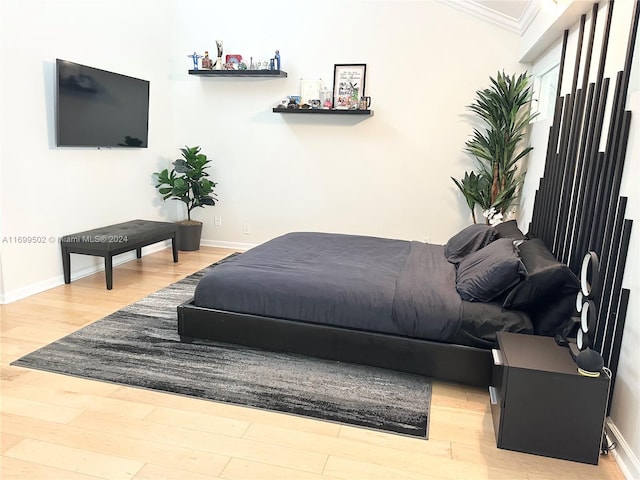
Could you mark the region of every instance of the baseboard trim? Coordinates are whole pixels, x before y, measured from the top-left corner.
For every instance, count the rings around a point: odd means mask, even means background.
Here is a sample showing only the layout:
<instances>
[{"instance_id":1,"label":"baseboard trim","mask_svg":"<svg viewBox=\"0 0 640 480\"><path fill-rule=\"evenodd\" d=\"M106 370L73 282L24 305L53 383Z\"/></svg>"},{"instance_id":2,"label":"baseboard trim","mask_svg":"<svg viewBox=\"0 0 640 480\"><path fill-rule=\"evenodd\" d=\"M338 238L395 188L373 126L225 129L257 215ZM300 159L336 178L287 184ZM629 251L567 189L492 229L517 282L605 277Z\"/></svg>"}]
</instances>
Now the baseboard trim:
<instances>
[{"instance_id":1,"label":"baseboard trim","mask_svg":"<svg viewBox=\"0 0 640 480\"><path fill-rule=\"evenodd\" d=\"M30 296L64 284L64 276L62 273L48 279L40 281L22 288L16 289L6 293L0 296L0 304L7 304ZM104 263L101 257L93 257L99 260L99 264L81 269L71 271L71 281L76 280L99 272L104 270ZM156 243L143 248L143 256L147 254L154 253L171 247L171 243L169 240ZM137 259L135 251L124 253L113 258L113 265L114 267Z\"/></svg>"},{"instance_id":2,"label":"baseboard trim","mask_svg":"<svg viewBox=\"0 0 640 480\"><path fill-rule=\"evenodd\" d=\"M254 244L235 242L231 242L212 240L206 240L202 239L201 242L201 246L213 247L220 248L225 248L244 251L248 250L256 246L258 244Z\"/></svg>"},{"instance_id":3,"label":"baseboard trim","mask_svg":"<svg viewBox=\"0 0 640 480\"><path fill-rule=\"evenodd\" d=\"M611 419L607 417L605 424L605 431L609 441L616 444L615 449L610 450L609 454L614 456L615 460L627 480L631 480L640 478L640 462L629 445L625 440L621 433Z\"/></svg>"}]
</instances>

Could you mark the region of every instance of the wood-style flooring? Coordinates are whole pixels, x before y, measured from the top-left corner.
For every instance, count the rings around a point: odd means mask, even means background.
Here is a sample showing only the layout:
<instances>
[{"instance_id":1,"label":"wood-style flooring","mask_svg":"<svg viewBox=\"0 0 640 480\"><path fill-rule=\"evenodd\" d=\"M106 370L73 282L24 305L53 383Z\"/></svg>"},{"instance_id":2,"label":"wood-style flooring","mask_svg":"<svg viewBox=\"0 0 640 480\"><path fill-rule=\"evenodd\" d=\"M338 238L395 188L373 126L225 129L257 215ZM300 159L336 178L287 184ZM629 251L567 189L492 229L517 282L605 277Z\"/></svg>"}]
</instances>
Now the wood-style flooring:
<instances>
[{"instance_id":1,"label":"wood-style flooring","mask_svg":"<svg viewBox=\"0 0 640 480\"><path fill-rule=\"evenodd\" d=\"M115 267L113 290L105 290L104 271L0 307L1 321L1 479L89 480L226 479L367 479L569 480L624 479L612 456L602 457L598 467L496 449L487 391L434 380L428 441L276 413L9 366L12 361L200 269L229 254L230 250L205 247L196 252L180 252L180 263L174 264L167 249Z\"/></svg>"}]
</instances>

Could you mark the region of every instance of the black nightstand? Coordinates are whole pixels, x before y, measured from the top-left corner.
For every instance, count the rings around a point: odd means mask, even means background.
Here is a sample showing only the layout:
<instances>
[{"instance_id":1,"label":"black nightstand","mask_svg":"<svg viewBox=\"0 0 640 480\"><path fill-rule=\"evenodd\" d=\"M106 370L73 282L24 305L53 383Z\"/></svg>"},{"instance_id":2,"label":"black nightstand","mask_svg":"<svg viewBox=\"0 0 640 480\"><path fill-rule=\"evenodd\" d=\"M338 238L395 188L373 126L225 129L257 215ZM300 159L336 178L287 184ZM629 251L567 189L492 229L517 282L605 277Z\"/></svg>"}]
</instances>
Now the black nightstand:
<instances>
[{"instance_id":1,"label":"black nightstand","mask_svg":"<svg viewBox=\"0 0 640 480\"><path fill-rule=\"evenodd\" d=\"M490 390L492 415L498 448L505 449L592 464L598 464L610 381L604 372L597 378L582 376L577 371L577 367L566 347L559 347L551 337L508 333L498 333L499 350L493 350L494 364Z\"/></svg>"}]
</instances>

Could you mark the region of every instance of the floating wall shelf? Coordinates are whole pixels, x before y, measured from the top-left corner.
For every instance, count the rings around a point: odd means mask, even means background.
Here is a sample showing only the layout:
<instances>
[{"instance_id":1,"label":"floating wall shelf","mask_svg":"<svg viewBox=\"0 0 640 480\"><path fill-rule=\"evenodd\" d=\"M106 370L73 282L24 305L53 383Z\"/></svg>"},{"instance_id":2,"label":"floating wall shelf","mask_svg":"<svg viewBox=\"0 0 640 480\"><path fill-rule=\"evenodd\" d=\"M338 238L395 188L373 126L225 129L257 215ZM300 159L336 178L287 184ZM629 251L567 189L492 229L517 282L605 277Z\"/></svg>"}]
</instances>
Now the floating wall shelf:
<instances>
[{"instance_id":1,"label":"floating wall shelf","mask_svg":"<svg viewBox=\"0 0 640 480\"><path fill-rule=\"evenodd\" d=\"M191 75L226 77L275 77L282 78L287 77L287 72L280 70L205 70L199 69L197 70L190 70L187 72Z\"/></svg>"},{"instance_id":2,"label":"floating wall shelf","mask_svg":"<svg viewBox=\"0 0 640 480\"><path fill-rule=\"evenodd\" d=\"M329 109L308 109L294 108L274 107L273 110L274 113L299 114L323 114L346 115L373 115L373 110L351 110Z\"/></svg>"}]
</instances>

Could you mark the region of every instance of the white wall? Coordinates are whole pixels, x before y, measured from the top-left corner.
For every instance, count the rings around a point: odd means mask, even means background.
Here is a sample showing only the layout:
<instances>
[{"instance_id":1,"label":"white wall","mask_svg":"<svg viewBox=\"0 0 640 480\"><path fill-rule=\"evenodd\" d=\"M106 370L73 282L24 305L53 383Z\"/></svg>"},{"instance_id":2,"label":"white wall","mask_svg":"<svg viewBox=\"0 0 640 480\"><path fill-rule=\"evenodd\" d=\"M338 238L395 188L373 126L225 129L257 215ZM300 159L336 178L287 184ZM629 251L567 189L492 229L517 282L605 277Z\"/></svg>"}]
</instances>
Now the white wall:
<instances>
[{"instance_id":1,"label":"white wall","mask_svg":"<svg viewBox=\"0 0 640 480\"><path fill-rule=\"evenodd\" d=\"M636 39L634 63L632 69L626 108L632 111L632 124L620 194L629 198L625 217L634 221L622 287L631 291L616 383L611 407L610 426L618 442L617 450L627 478L640 478L640 419L638 407L640 403L640 378L638 374L640 334L640 272L638 268L640 247L640 198L637 181L640 176L638 157L640 159L640 130L638 121L640 115L640 36ZM614 4L612 23L605 72L605 76L611 79L608 104L601 151L605 148L611 104L614 90L616 73L624 68L624 58L627 46L633 2L624 0ZM524 187L522 215L518 222L526 230L531 218L534 196L544 169L544 158L551 120L535 123L532 132L532 144L536 147L529 159L528 171ZM562 94L570 92L577 42L577 27L578 17L576 15L569 36ZM550 64L560 60L561 38L556 38L547 51L536 59L532 68L534 74L545 71ZM598 12L597 33L591 69L590 82L596 79L602 34L607 13L608 3L602 3ZM578 2L585 4L581 14L590 12L592 3ZM589 32L591 17L589 13L585 31Z\"/></svg>"},{"instance_id":2,"label":"white wall","mask_svg":"<svg viewBox=\"0 0 640 480\"><path fill-rule=\"evenodd\" d=\"M247 1L228 2L221 16L217 2L189 1L189 8L177 9L170 28L175 33L171 51L176 140L181 144L199 144L215 161L214 171L221 203L215 208L197 212L197 218L205 221L204 239L258 243L291 230L316 230L346 232L445 242L451 234L471 220L450 176L460 176L473 162L461 152L471 127L465 116L465 106L473 100L475 89L487 86L489 77L504 67L508 73L524 70L516 61L517 38L512 34L436 2L394 1L367 2L351 1L296 2L282 1L264 3ZM285 95L298 94L300 77L321 78L331 87L334 63L367 63L366 93L372 97L373 118L304 117L271 113L271 107ZM184 75L190 61L186 53L215 49L216 38L223 39L225 53L240 53L246 58L268 58L279 48L288 78L263 80L202 78ZM194 28L193 11L207 21L208 29ZM213 215L222 216L222 227L214 227ZM242 235L244 223L251 224L251 235Z\"/></svg>"},{"instance_id":3,"label":"white wall","mask_svg":"<svg viewBox=\"0 0 640 480\"><path fill-rule=\"evenodd\" d=\"M198 145L214 160L212 175L219 183L219 205L195 212L195 218L205 221L203 240L220 244L256 244L290 230L336 231L442 242L470 221L463 199L450 179L473 167L472 160L461 151L472 127L464 108L499 69L517 73L525 68L517 62L517 35L435 1L379 1L261 2L65 0L56 2L8 0L2 2L2 59L7 68L2 76L3 135L12 142L2 146L2 210L4 235L43 235L49 238L132 218L173 219L180 215L175 201L162 206L150 175L178 157L181 145ZM147 150L60 149L54 146L53 74L55 57L151 80L150 140ZM271 107L286 95L299 93L299 77L320 77L331 87L334 63L367 63L366 93L372 97L375 115L368 119L290 116L272 113ZM40 245L0 244L5 300L14 299L63 281L58 241ZM230 79L202 78L188 75L191 52L215 51L215 39L223 39L225 53L268 58L279 48L287 79ZM74 274L102 264L97 258L76 256L71 261ZM214 226L213 215L222 216L222 226ZM243 224L251 224L251 234L243 235Z\"/></svg>"},{"instance_id":4,"label":"white wall","mask_svg":"<svg viewBox=\"0 0 640 480\"><path fill-rule=\"evenodd\" d=\"M167 161L174 148L169 109L168 49L171 41L168 31L169 1L91 1L3 0L1 4L0 29L2 37L1 114L3 142L0 147L2 170L0 199L3 241L0 245L5 300L15 299L37 290L61 283L62 268L57 238L65 234L135 218L160 219L166 208L160 203L150 174ZM81 148L56 148L54 118L54 74L56 57L144 79L151 81L149 149L101 150ZM97 258L76 255L71 262L75 271L102 265ZM15 244L13 236L44 236L47 243L36 245Z\"/></svg>"}]
</instances>

